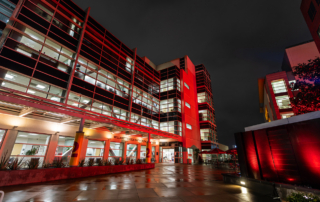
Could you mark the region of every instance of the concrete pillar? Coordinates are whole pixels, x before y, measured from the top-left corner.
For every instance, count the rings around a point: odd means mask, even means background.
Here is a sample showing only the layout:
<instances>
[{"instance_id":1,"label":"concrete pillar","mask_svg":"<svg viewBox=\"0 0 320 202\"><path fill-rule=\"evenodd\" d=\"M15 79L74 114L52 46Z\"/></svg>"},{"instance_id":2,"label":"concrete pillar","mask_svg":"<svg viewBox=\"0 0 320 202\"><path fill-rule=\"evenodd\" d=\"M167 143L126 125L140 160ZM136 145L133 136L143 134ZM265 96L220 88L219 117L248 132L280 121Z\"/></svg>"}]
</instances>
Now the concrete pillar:
<instances>
[{"instance_id":1,"label":"concrete pillar","mask_svg":"<svg viewBox=\"0 0 320 202\"><path fill-rule=\"evenodd\" d=\"M151 135L149 132L148 137L148 141L146 147L146 163L151 163L151 162L152 153L151 155L152 150L151 139Z\"/></svg>"},{"instance_id":2,"label":"concrete pillar","mask_svg":"<svg viewBox=\"0 0 320 202\"><path fill-rule=\"evenodd\" d=\"M104 162L106 160L108 160L110 145L110 140L109 139L105 141L104 153L103 158Z\"/></svg>"},{"instance_id":3,"label":"concrete pillar","mask_svg":"<svg viewBox=\"0 0 320 202\"><path fill-rule=\"evenodd\" d=\"M10 129L8 130L7 130L3 139L0 150L0 156L1 158L6 154L8 158L10 156L14 146L17 136L19 131L14 129Z\"/></svg>"},{"instance_id":4,"label":"concrete pillar","mask_svg":"<svg viewBox=\"0 0 320 202\"><path fill-rule=\"evenodd\" d=\"M85 119L83 118L82 117L80 123L79 127L79 131L76 132L76 134L75 138L72 152L70 162L70 166L78 167L77 166L79 165L80 157L83 151L82 149L83 147L84 137L83 126L84 128Z\"/></svg>"},{"instance_id":5,"label":"concrete pillar","mask_svg":"<svg viewBox=\"0 0 320 202\"><path fill-rule=\"evenodd\" d=\"M59 136L56 132L55 134L52 134L50 138L49 145L48 144L46 155L44 159L44 163L52 163L54 159L55 155L55 151L56 151L58 144Z\"/></svg>"}]
</instances>

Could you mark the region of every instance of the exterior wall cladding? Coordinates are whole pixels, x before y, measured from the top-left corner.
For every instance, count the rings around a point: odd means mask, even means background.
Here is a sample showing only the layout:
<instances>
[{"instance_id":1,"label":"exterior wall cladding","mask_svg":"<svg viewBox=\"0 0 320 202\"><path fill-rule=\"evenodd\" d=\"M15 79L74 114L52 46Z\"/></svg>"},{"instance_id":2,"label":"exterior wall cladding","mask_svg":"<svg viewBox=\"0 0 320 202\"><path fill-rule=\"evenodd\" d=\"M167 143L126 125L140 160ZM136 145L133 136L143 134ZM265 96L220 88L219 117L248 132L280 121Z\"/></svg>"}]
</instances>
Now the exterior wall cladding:
<instances>
[{"instance_id":1,"label":"exterior wall cladding","mask_svg":"<svg viewBox=\"0 0 320 202\"><path fill-rule=\"evenodd\" d=\"M14 0L8 2L11 6L8 13L0 9L0 27L2 36L0 40L1 49L0 56L0 74L1 96L12 96L16 103L28 106L28 102L20 100L41 100L41 105L49 105L58 108L69 109L76 113L84 115L84 119L104 120L104 118L122 127L126 126L138 131L150 133L177 140L182 147L183 160L186 164L187 154L187 148L191 148L212 147L217 144L217 139L210 76L204 65L195 66L187 56L168 62L166 67L153 65L146 57L142 58L137 55L136 49L132 50L115 37L90 16L90 7L85 12L70 0Z\"/></svg>"},{"instance_id":2,"label":"exterior wall cladding","mask_svg":"<svg viewBox=\"0 0 320 202\"><path fill-rule=\"evenodd\" d=\"M301 11L308 27L316 45L319 51L320 51L320 1L318 0L302 0L300 8Z\"/></svg>"}]
</instances>

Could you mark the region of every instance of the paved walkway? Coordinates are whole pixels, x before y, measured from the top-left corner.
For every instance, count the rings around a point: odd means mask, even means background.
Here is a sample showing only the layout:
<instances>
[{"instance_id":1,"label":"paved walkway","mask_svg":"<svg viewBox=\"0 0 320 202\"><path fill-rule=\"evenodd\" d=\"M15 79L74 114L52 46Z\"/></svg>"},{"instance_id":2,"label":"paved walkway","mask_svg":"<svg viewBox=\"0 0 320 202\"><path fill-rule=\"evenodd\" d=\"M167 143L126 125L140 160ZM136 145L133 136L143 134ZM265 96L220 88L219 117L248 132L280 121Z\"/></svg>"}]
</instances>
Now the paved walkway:
<instances>
[{"instance_id":1,"label":"paved walkway","mask_svg":"<svg viewBox=\"0 0 320 202\"><path fill-rule=\"evenodd\" d=\"M5 191L5 197L4 201L17 201L48 202L55 201L59 202L72 201L84 201L91 202L95 201L112 202L137 202L141 201L146 202L205 202L209 201L216 202L245 202L250 201L265 202L274 201L268 196L263 196L248 189L240 186L232 185L223 183L221 173L229 171L216 170L204 165L191 165L169 164L157 164L155 169L136 172L130 172L119 174L114 174L80 179L28 185L4 187L0 187L0 190Z\"/></svg>"}]
</instances>

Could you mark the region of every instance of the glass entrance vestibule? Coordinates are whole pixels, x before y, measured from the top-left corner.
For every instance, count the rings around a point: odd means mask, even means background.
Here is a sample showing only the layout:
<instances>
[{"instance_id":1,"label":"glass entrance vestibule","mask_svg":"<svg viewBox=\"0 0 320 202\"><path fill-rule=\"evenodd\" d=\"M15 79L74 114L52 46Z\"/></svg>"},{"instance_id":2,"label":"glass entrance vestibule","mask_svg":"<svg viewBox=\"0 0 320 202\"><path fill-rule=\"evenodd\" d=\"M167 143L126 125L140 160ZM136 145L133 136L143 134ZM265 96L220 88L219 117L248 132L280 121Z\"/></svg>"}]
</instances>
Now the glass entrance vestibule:
<instances>
[{"instance_id":1,"label":"glass entrance vestibule","mask_svg":"<svg viewBox=\"0 0 320 202\"><path fill-rule=\"evenodd\" d=\"M183 163L183 158L182 147L160 147L160 157L159 162L164 163Z\"/></svg>"}]
</instances>

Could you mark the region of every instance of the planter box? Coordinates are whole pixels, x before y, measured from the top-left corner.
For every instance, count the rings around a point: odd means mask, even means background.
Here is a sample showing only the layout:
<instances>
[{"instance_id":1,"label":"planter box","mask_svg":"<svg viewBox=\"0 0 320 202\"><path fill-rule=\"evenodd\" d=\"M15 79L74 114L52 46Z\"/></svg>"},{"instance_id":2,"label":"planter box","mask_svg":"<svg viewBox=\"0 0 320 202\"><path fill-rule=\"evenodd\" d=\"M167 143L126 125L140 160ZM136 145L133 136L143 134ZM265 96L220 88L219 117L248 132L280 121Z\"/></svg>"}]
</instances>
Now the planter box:
<instances>
[{"instance_id":1,"label":"planter box","mask_svg":"<svg viewBox=\"0 0 320 202\"><path fill-rule=\"evenodd\" d=\"M6 186L26 184L44 182L52 181L57 180L71 179L85 177L89 177L98 175L102 175L122 172L142 170L147 169L151 169L155 167L155 164L136 164L132 165L125 165L103 166L81 167L59 168L38 169L26 170L16 170L0 171L0 186Z\"/></svg>"}]
</instances>

